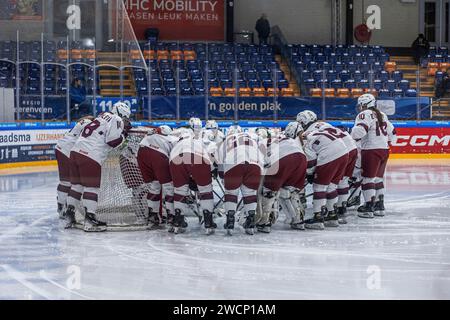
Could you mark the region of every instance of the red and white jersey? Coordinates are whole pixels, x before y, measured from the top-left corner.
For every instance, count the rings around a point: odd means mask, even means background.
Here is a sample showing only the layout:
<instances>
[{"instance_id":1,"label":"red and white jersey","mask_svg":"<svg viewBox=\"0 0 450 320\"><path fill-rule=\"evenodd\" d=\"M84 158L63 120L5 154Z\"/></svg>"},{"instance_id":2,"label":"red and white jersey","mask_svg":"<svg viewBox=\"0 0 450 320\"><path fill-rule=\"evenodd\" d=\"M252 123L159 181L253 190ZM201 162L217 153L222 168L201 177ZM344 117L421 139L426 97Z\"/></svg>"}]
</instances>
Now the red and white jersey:
<instances>
[{"instance_id":1,"label":"red and white jersey","mask_svg":"<svg viewBox=\"0 0 450 320\"><path fill-rule=\"evenodd\" d=\"M349 133L339 128L336 128L330 124L322 121L318 121L308 128L305 133L306 135L311 132L314 131L321 129L332 128L336 129L339 133L341 132L345 135L342 138L347 148L348 152L350 152L356 149L357 149L357 145L355 141Z\"/></svg>"},{"instance_id":2,"label":"red and white jersey","mask_svg":"<svg viewBox=\"0 0 450 320\"><path fill-rule=\"evenodd\" d=\"M172 161L176 158L178 158L183 155L189 154L193 154L197 156L196 158L203 158L206 163L211 163L211 161L207 149L204 145L202 140L194 137L187 137L178 142L177 142L171 151L169 159ZM188 159L187 157L182 159Z\"/></svg>"},{"instance_id":3,"label":"red and white jersey","mask_svg":"<svg viewBox=\"0 0 450 320\"><path fill-rule=\"evenodd\" d=\"M219 165L219 171L226 173L237 165L245 163L258 165L262 169L264 166L264 156L260 150L256 141L247 133L238 133L227 136L223 144L218 149L216 158Z\"/></svg>"},{"instance_id":4,"label":"red and white jersey","mask_svg":"<svg viewBox=\"0 0 450 320\"><path fill-rule=\"evenodd\" d=\"M305 152L308 160L308 167L321 166L333 161L343 156L348 153L347 147L342 139L346 136L342 131L330 125L319 129L311 131L307 130L306 132Z\"/></svg>"},{"instance_id":5,"label":"red and white jersey","mask_svg":"<svg viewBox=\"0 0 450 320\"><path fill-rule=\"evenodd\" d=\"M170 154L175 144L178 140L176 137L172 136L167 136L159 134L156 133L145 137L140 143L140 147L146 147L159 152L163 154L168 158L170 157Z\"/></svg>"},{"instance_id":6,"label":"red and white jersey","mask_svg":"<svg viewBox=\"0 0 450 320\"><path fill-rule=\"evenodd\" d=\"M384 113L381 112L383 119L383 123L380 124L374 111L370 110L364 110L357 116L351 136L357 141L361 140L361 150L384 149L389 149L389 141L392 141L395 135L395 128Z\"/></svg>"},{"instance_id":7,"label":"red and white jersey","mask_svg":"<svg viewBox=\"0 0 450 320\"><path fill-rule=\"evenodd\" d=\"M91 123L91 120L87 119L81 119L83 120L78 121L74 127L68 132L57 142L56 149L63 153L66 157L70 158L70 153L81 133L87 125Z\"/></svg>"},{"instance_id":8,"label":"red and white jersey","mask_svg":"<svg viewBox=\"0 0 450 320\"><path fill-rule=\"evenodd\" d=\"M124 141L124 137L123 133L124 129L124 123L120 117L108 112L106 112L101 114L93 121L84 128L79 138L73 147L72 151L80 153L94 160L100 164L102 164L107 157L108 153L114 148L118 147Z\"/></svg>"},{"instance_id":9,"label":"red and white jersey","mask_svg":"<svg viewBox=\"0 0 450 320\"><path fill-rule=\"evenodd\" d=\"M292 154L298 153L305 154L303 148L299 139L292 139L282 135L274 139L272 139L268 149L267 158L270 165L272 165L277 162L283 158Z\"/></svg>"}]
</instances>

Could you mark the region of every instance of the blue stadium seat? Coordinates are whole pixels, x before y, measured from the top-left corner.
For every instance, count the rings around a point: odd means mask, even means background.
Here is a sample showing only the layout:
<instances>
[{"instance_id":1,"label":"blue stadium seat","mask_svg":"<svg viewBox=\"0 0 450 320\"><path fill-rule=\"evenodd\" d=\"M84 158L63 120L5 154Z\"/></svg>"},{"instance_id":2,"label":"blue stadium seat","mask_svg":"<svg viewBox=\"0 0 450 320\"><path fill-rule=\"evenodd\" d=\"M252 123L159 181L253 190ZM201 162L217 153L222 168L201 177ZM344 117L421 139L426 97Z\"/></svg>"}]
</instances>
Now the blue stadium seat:
<instances>
[{"instance_id":1,"label":"blue stadium seat","mask_svg":"<svg viewBox=\"0 0 450 320\"><path fill-rule=\"evenodd\" d=\"M339 77L344 83L348 80L350 79L351 75L348 71L349 70L344 70L340 72Z\"/></svg>"},{"instance_id":2,"label":"blue stadium seat","mask_svg":"<svg viewBox=\"0 0 450 320\"><path fill-rule=\"evenodd\" d=\"M285 79L280 79L282 80L278 80L278 88L281 89L285 88L289 88L289 82Z\"/></svg>"},{"instance_id":3,"label":"blue stadium seat","mask_svg":"<svg viewBox=\"0 0 450 320\"><path fill-rule=\"evenodd\" d=\"M402 72L397 70L392 73L392 79L396 81L396 82L400 82L403 78L403 74Z\"/></svg>"},{"instance_id":4,"label":"blue stadium seat","mask_svg":"<svg viewBox=\"0 0 450 320\"><path fill-rule=\"evenodd\" d=\"M378 75L378 79L379 79L384 82L387 82L389 79L389 73L383 70L384 71L379 72Z\"/></svg>"},{"instance_id":5,"label":"blue stadium seat","mask_svg":"<svg viewBox=\"0 0 450 320\"><path fill-rule=\"evenodd\" d=\"M416 89L408 89L405 94L406 97L417 97L417 93Z\"/></svg>"},{"instance_id":6,"label":"blue stadium seat","mask_svg":"<svg viewBox=\"0 0 450 320\"><path fill-rule=\"evenodd\" d=\"M381 91L379 90L383 89L383 84L382 80L378 79L375 79L373 82L373 88L378 91Z\"/></svg>"},{"instance_id":7,"label":"blue stadium seat","mask_svg":"<svg viewBox=\"0 0 450 320\"><path fill-rule=\"evenodd\" d=\"M392 92L392 96L395 98L402 98L404 96L404 92L400 89L396 89Z\"/></svg>"},{"instance_id":8,"label":"blue stadium seat","mask_svg":"<svg viewBox=\"0 0 450 320\"><path fill-rule=\"evenodd\" d=\"M331 81L331 88L338 89L343 88L343 84L341 80L340 79L336 79Z\"/></svg>"},{"instance_id":9,"label":"blue stadium seat","mask_svg":"<svg viewBox=\"0 0 450 320\"><path fill-rule=\"evenodd\" d=\"M262 80L262 85L265 89L272 88L274 87L273 80L271 79L266 79Z\"/></svg>"},{"instance_id":10,"label":"blue stadium seat","mask_svg":"<svg viewBox=\"0 0 450 320\"><path fill-rule=\"evenodd\" d=\"M378 91L380 99L381 98L386 98L391 97L391 92L389 90L385 89L382 89Z\"/></svg>"},{"instance_id":11,"label":"blue stadium seat","mask_svg":"<svg viewBox=\"0 0 450 320\"><path fill-rule=\"evenodd\" d=\"M357 83L357 87L363 89L369 89L370 87L369 81L367 79L363 79L361 80Z\"/></svg>"},{"instance_id":12,"label":"blue stadium seat","mask_svg":"<svg viewBox=\"0 0 450 320\"><path fill-rule=\"evenodd\" d=\"M392 92L396 89L397 85L397 82L394 80L391 79L386 82L385 87L386 89Z\"/></svg>"},{"instance_id":13,"label":"blue stadium seat","mask_svg":"<svg viewBox=\"0 0 450 320\"><path fill-rule=\"evenodd\" d=\"M400 89L405 93L410 87L410 82L407 80L401 80L398 84L399 89Z\"/></svg>"},{"instance_id":14,"label":"blue stadium seat","mask_svg":"<svg viewBox=\"0 0 450 320\"><path fill-rule=\"evenodd\" d=\"M344 84L344 87L351 90L352 89L356 88L356 84L355 80L351 79L347 80Z\"/></svg>"}]
</instances>

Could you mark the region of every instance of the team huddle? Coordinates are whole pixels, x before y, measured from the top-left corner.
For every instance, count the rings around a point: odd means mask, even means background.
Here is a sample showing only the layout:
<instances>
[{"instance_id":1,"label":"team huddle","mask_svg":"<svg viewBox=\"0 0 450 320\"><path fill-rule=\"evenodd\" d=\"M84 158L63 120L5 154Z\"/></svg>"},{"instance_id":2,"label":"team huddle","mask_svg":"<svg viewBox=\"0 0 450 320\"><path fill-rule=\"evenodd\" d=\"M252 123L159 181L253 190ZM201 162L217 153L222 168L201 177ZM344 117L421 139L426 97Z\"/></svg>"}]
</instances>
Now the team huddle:
<instances>
[{"instance_id":1,"label":"team huddle","mask_svg":"<svg viewBox=\"0 0 450 320\"><path fill-rule=\"evenodd\" d=\"M218 184L223 191L222 210L226 217L224 228L231 235L237 224L242 226L246 234L252 235L256 232L270 233L281 212L286 218L285 222L294 230L314 229L319 230L346 224L347 207L358 206L358 217L371 218L384 215L384 174L389 155L389 142L394 138L395 129L384 113L377 109L376 99L372 94L365 94L358 99L359 113L351 132L319 120L313 111L304 111L280 133L263 128L248 133L238 126L232 126L223 133L215 121L207 121L204 128L201 119L193 118L189 121L189 127L174 129L166 126L150 129L147 135L140 143L135 159L146 188L148 228L153 229L167 225L168 231L176 234L185 232L188 227L186 216L190 214L193 192L198 203L198 214L207 234L213 234L218 227L215 222L217 209L213 184ZM132 112L126 104L119 102L108 112L100 114L97 118L87 117L77 122L76 126L59 141L56 150L60 180L58 188L58 211L61 217L67 220L67 229L76 225L75 208L84 208L84 231L89 232L107 231L107 224L96 217L103 163L112 149L126 147L127 137L132 128L129 119ZM309 220L305 217L307 198L305 190L307 184L311 184L313 191L313 215ZM363 205L359 206L361 192L364 199Z\"/></svg>"}]
</instances>

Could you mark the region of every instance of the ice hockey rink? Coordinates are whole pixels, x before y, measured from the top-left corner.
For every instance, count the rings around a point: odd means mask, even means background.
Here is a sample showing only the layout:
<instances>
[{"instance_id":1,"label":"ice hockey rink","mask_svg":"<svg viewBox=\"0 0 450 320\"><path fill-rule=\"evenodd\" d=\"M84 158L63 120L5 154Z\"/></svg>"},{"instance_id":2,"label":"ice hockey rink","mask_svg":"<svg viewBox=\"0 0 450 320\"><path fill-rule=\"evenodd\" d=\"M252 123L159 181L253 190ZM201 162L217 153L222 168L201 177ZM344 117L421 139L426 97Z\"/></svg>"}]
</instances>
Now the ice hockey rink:
<instances>
[{"instance_id":1,"label":"ice hockey rink","mask_svg":"<svg viewBox=\"0 0 450 320\"><path fill-rule=\"evenodd\" d=\"M57 217L55 205L57 174L53 168L43 168L40 173L18 173L0 176L0 288L0 299L279 299L450 299L450 160L394 160L390 162L387 177L387 217L370 220L357 219L352 213L348 225L325 231L291 231L279 221L271 235L246 236L238 229L233 237L227 237L220 227L214 236L204 236L194 217L190 222L189 233L175 236L164 231L126 232L87 234L77 230L66 231Z\"/></svg>"}]
</instances>

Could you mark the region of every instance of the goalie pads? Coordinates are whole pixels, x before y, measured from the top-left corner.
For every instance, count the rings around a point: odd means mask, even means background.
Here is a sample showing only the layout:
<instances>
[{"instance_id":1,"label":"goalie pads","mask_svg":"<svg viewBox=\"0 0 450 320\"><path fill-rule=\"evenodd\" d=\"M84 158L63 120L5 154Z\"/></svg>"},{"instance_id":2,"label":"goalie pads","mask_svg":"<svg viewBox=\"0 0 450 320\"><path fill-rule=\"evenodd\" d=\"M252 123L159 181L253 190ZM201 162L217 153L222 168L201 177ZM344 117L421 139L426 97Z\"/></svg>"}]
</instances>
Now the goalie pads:
<instances>
[{"instance_id":1,"label":"goalie pads","mask_svg":"<svg viewBox=\"0 0 450 320\"><path fill-rule=\"evenodd\" d=\"M301 200L301 196L299 190L290 191L290 190L286 188L282 188L280 191L280 195L279 199L281 210L285 213L286 217L285 223L287 224L294 225L302 223L304 219L305 210Z\"/></svg>"},{"instance_id":2,"label":"goalie pads","mask_svg":"<svg viewBox=\"0 0 450 320\"><path fill-rule=\"evenodd\" d=\"M262 197L259 197L258 202L259 202L258 206L258 210L256 218L256 225L273 225L276 221L278 217L278 192L269 191L263 193Z\"/></svg>"}]
</instances>

